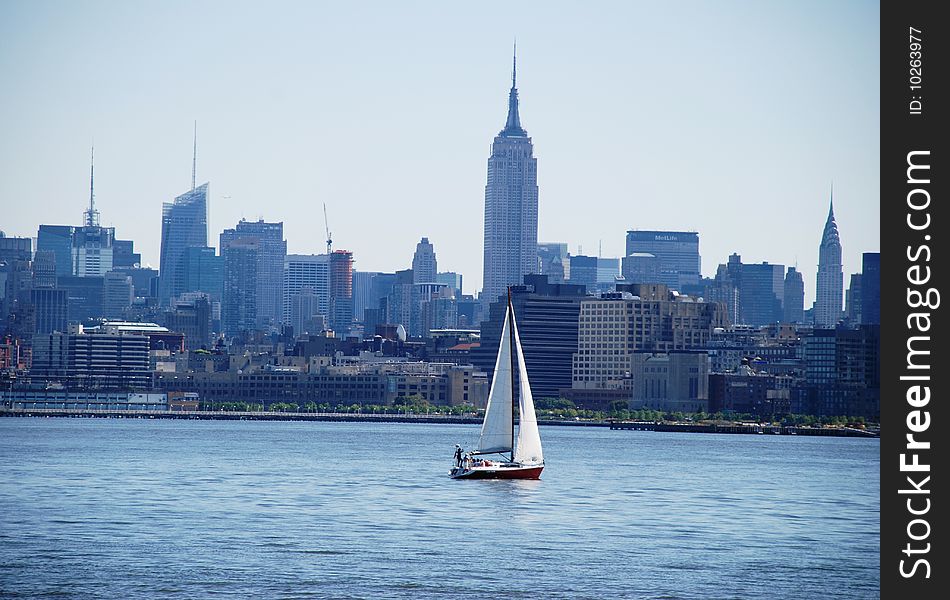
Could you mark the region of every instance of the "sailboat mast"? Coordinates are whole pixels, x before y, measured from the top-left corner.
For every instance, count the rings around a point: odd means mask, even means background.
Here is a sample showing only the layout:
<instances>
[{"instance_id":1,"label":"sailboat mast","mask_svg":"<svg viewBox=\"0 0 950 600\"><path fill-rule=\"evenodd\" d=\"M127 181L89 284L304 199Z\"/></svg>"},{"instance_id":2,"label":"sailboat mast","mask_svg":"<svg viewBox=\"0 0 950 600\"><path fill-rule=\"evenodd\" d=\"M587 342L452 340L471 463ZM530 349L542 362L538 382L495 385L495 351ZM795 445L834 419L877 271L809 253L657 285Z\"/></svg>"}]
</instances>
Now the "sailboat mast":
<instances>
[{"instance_id":1,"label":"sailboat mast","mask_svg":"<svg viewBox=\"0 0 950 600\"><path fill-rule=\"evenodd\" d=\"M515 450L515 421L514 400L515 368L510 369L512 397L511 398L511 462L514 462ZM508 293L508 303L507 308L511 326L509 327L510 346L512 349L511 358L512 360L517 349L515 346L514 328L515 324L511 299L510 286L507 291Z\"/></svg>"}]
</instances>

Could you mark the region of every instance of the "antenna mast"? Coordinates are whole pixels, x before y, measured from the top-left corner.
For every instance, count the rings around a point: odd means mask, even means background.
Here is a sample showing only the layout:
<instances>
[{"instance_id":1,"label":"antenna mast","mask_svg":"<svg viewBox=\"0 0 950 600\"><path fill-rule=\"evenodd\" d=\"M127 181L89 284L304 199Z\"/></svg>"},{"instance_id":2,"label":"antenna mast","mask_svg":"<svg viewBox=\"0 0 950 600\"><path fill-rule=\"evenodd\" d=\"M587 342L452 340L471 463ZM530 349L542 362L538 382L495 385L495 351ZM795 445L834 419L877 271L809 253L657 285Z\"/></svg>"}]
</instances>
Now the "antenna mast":
<instances>
[{"instance_id":1,"label":"antenna mast","mask_svg":"<svg viewBox=\"0 0 950 600\"><path fill-rule=\"evenodd\" d=\"M193 153L192 180L192 191L196 190L196 166L197 144L197 123L195 119L194 124Z\"/></svg>"},{"instance_id":2,"label":"antenna mast","mask_svg":"<svg viewBox=\"0 0 950 600\"><path fill-rule=\"evenodd\" d=\"M94 196L94 145L91 150L90 167L90 185L89 206L88 210L84 212L85 220L85 226L90 227L97 227L99 224L99 212L95 209Z\"/></svg>"},{"instance_id":3,"label":"antenna mast","mask_svg":"<svg viewBox=\"0 0 950 600\"><path fill-rule=\"evenodd\" d=\"M330 255L332 250L332 237L329 228L327 214L326 204L324 202L323 206L324 210L325 223L327 239L326 238L327 248L327 255Z\"/></svg>"}]
</instances>

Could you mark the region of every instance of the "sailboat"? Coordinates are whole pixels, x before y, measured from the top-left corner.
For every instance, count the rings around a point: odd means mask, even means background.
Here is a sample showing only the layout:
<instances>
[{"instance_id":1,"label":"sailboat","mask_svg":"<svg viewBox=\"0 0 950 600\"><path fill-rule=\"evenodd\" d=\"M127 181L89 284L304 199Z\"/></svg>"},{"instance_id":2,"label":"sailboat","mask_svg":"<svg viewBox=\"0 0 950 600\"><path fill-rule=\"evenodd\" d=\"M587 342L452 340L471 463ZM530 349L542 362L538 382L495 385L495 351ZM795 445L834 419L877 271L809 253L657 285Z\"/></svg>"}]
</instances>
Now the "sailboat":
<instances>
[{"instance_id":1,"label":"sailboat","mask_svg":"<svg viewBox=\"0 0 950 600\"><path fill-rule=\"evenodd\" d=\"M459 446L456 452L456 464L448 475L455 479L538 479L544 467L543 454L534 405L513 307L509 293L507 307L489 396L478 444L475 450L463 455ZM516 433L513 405L514 375L512 367L512 347L517 356L519 412L520 416ZM499 459L482 458L497 454Z\"/></svg>"}]
</instances>

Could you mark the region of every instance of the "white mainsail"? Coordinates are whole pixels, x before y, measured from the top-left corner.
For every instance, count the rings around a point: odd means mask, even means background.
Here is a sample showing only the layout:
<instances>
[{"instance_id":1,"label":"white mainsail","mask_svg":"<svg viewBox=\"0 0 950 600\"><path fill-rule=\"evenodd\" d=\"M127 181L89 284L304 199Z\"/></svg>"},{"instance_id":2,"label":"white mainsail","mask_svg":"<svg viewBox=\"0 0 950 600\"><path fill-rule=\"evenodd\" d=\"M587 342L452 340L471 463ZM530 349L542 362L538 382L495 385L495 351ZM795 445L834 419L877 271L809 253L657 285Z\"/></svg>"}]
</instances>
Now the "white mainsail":
<instances>
[{"instance_id":1,"label":"white mainsail","mask_svg":"<svg viewBox=\"0 0 950 600\"><path fill-rule=\"evenodd\" d=\"M481 453L510 452L512 448L512 388L510 327L508 310L506 314L501 335L497 357L485 415L476 452Z\"/></svg>"},{"instance_id":2,"label":"white mainsail","mask_svg":"<svg viewBox=\"0 0 950 600\"><path fill-rule=\"evenodd\" d=\"M541 443L534 405L516 321L512 310L512 320L518 364L519 378L519 408L520 412L518 436L513 461L524 464L543 464L543 457Z\"/></svg>"}]
</instances>

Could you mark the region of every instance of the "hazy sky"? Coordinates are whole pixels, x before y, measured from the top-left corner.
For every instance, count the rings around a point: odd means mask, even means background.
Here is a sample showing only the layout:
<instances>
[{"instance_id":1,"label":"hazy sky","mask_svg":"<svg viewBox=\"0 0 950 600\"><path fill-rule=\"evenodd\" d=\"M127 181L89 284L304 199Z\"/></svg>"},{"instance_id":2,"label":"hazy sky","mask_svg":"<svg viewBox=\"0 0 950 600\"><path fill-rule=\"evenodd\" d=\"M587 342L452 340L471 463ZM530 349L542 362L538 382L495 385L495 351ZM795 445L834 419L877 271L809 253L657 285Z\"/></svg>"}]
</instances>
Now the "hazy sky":
<instances>
[{"instance_id":1,"label":"hazy sky","mask_svg":"<svg viewBox=\"0 0 950 600\"><path fill-rule=\"evenodd\" d=\"M89 146L96 145L96 197L103 225L115 226L118 238L133 239L145 262L158 266L162 203L190 188L193 120L198 120L198 180L211 182L210 243L241 218L283 221L289 253L318 253L326 249L322 205L326 202L335 247L353 250L358 270L408 269L416 242L425 235L434 243L440 270L460 271L468 293L481 287L484 186L490 143L505 122L513 37L517 39L522 123L535 143L540 191L539 241L568 241L572 253L623 255L626 229L698 229L704 274L709 275L735 251L746 261L797 264L805 276L807 304L813 299L818 248L833 179L846 277L860 269L861 252L879 250L879 8L877 2L363 2L60 2L0 1L0 228L8 235L35 236L38 224L79 224L88 199Z\"/></svg>"}]
</instances>

